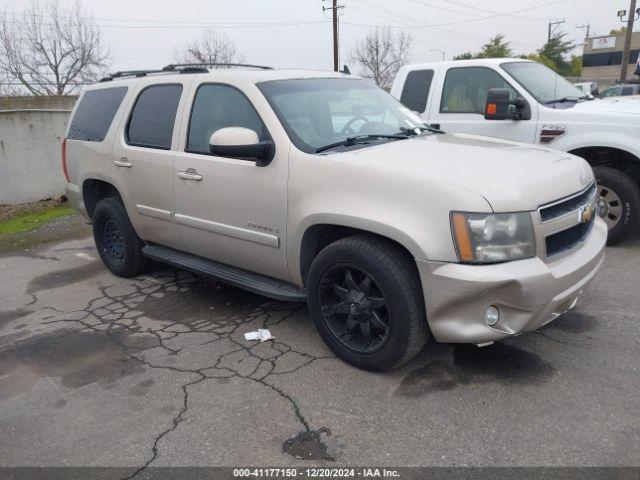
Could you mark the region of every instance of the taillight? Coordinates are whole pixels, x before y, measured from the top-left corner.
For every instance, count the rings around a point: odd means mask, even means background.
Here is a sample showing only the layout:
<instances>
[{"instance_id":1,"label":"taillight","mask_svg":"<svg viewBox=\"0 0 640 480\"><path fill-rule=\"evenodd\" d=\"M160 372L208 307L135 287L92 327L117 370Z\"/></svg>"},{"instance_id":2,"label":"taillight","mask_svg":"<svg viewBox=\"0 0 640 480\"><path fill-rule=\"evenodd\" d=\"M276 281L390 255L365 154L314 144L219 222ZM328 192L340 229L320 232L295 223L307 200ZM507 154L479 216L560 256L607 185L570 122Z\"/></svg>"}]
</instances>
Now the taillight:
<instances>
[{"instance_id":1,"label":"taillight","mask_svg":"<svg viewBox=\"0 0 640 480\"><path fill-rule=\"evenodd\" d=\"M66 153L67 140L65 137L62 141L61 151L61 155L62 169L67 182L70 183L70 178L68 173L67 164L67 151Z\"/></svg>"}]
</instances>

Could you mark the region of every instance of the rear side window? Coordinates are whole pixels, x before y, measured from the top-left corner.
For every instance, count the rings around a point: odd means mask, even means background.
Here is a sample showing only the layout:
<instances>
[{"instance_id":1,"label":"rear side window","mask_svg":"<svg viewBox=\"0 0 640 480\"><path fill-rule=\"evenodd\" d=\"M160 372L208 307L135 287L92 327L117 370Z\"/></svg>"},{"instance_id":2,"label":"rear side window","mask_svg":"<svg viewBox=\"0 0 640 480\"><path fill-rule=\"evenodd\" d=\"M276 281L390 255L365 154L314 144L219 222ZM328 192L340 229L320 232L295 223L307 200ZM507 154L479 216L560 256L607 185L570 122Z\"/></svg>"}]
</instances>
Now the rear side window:
<instances>
[{"instance_id":1,"label":"rear side window","mask_svg":"<svg viewBox=\"0 0 640 480\"><path fill-rule=\"evenodd\" d=\"M108 89L90 90L85 92L80 101L70 125L67 138L77 140L99 142L103 141L109 129L115 115L127 91L127 87L117 87Z\"/></svg>"},{"instance_id":2,"label":"rear side window","mask_svg":"<svg viewBox=\"0 0 640 480\"><path fill-rule=\"evenodd\" d=\"M622 88L622 92L621 95L624 96L633 95L634 93L634 87L632 86L627 86Z\"/></svg>"},{"instance_id":3,"label":"rear side window","mask_svg":"<svg viewBox=\"0 0 640 480\"><path fill-rule=\"evenodd\" d=\"M126 140L129 145L170 150L176 114L182 91L182 85L172 84L168 85L155 85L145 88L139 95L133 108L126 131Z\"/></svg>"},{"instance_id":4,"label":"rear side window","mask_svg":"<svg viewBox=\"0 0 640 480\"><path fill-rule=\"evenodd\" d=\"M421 113L425 111L429 93L434 73L434 70L415 70L408 73L401 95L400 102L406 107L413 111Z\"/></svg>"},{"instance_id":5,"label":"rear side window","mask_svg":"<svg viewBox=\"0 0 640 480\"><path fill-rule=\"evenodd\" d=\"M264 124L251 103L243 93L231 86L220 84L203 84L198 88L193 105L189 127L188 139L186 151L195 153L210 154L209 140L212 134L219 129L229 127L243 127L255 131L261 141L270 138Z\"/></svg>"}]
</instances>

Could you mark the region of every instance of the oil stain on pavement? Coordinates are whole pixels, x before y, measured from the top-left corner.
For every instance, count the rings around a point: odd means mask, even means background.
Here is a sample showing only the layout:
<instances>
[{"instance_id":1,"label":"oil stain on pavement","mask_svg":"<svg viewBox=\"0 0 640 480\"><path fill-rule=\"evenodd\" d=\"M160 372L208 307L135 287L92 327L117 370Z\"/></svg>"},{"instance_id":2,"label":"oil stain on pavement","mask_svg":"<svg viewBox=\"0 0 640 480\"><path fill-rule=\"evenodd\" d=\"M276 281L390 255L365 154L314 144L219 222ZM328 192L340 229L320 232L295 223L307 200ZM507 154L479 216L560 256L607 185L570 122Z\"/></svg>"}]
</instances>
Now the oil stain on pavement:
<instances>
[{"instance_id":1,"label":"oil stain on pavement","mask_svg":"<svg viewBox=\"0 0 640 480\"><path fill-rule=\"evenodd\" d=\"M104 265L99 261L92 261L92 262L76 267L58 270L33 278L29 283L26 292L30 294L45 290L58 288L83 281L93 277L105 271Z\"/></svg>"},{"instance_id":2,"label":"oil stain on pavement","mask_svg":"<svg viewBox=\"0 0 640 480\"><path fill-rule=\"evenodd\" d=\"M434 360L422 367L414 370L405 375L395 393L400 396L412 398L420 397L434 392L450 390L462 386L495 382L512 385L524 385L542 383L549 379L555 372L555 368L535 354L504 343L500 343L481 348L471 345L460 345L453 347L453 359L451 363L444 360Z\"/></svg>"},{"instance_id":3,"label":"oil stain on pavement","mask_svg":"<svg viewBox=\"0 0 640 480\"><path fill-rule=\"evenodd\" d=\"M321 434L331 435L330 431L326 426L317 430L309 430L300 432L296 436L286 440L283 445L283 452L287 453L295 458L307 460L322 460L335 461L335 459L327 453L327 445L323 442Z\"/></svg>"}]
</instances>

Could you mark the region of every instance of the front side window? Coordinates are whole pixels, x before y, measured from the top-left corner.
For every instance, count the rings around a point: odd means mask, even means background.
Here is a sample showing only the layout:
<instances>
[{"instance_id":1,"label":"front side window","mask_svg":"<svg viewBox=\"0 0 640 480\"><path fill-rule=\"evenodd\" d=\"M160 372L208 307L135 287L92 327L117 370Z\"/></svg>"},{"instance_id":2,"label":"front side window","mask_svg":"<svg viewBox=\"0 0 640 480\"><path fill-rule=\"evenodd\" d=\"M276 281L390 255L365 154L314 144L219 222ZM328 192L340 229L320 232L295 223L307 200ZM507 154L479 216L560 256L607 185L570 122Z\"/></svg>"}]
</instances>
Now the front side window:
<instances>
[{"instance_id":1,"label":"front side window","mask_svg":"<svg viewBox=\"0 0 640 480\"><path fill-rule=\"evenodd\" d=\"M504 63L500 66L519 83L526 90L541 103L546 104L552 103L555 101L569 98L578 99L585 97L585 94L564 78L549 68L541 64L533 62L511 62Z\"/></svg>"},{"instance_id":2,"label":"front side window","mask_svg":"<svg viewBox=\"0 0 640 480\"><path fill-rule=\"evenodd\" d=\"M400 133L405 129L415 129L424 126L419 118L390 95L372 83L359 79L337 78L314 78L310 79L279 80L263 82L258 85L279 118L292 141L300 150L310 153L321 147L359 135L391 135Z\"/></svg>"},{"instance_id":3,"label":"front side window","mask_svg":"<svg viewBox=\"0 0 640 480\"><path fill-rule=\"evenodd\" d=\"M441 113L470 113L483 114L489 89L498 88L507 89L510 94L510 99L516 99L517 93L506 80L493 70L483 67L462 67L449 69L445 79L440 110Z\"/></svg>"},{"instance_id":4,"label":"front side window","mask_svg":"<svg viewBox=\"0 0 640 480\"><path fill-rule=\"evenodd\" d=\"M170 150L176 114L182 91L182 85L169 84L167 85L155 85L145 88L139 95L133 108L126 132L126 139L128 144L136 146Z\"/></svg>"},{"instance_id":5,"label":"front side window","mask_svg":"<svg viewBox=\"0 0 640 480\"><path fill-rule=\"evenodd\" d=\"M210 154L209 144L211 135L217 130L228 127L242 127L256 131L260 141L269 139L269 135L264 124L251 103L244 94L237 89L228 85L220 84L204 84L199 87L195 97L190 120L187 144L187 151L194 153Z\"/></svg>"},{"instance_id":6,"label":"front side window","mask_svg":"<svg viewBox=\"0 0 640 480\"><path fill-rule=\"evenodd\" d=\"M620 90L622 90L618 87L613 87L605 90L599 95L604 98L606 97L617 96L621 95L620 94Z\"/></svg>"},{"instance_id":7,"label":"front side window","mask_svg":"<svg viewBox=\"0 0 640 480\"><path fill-rule=\"evenodd\" d=\"M434 70L415 70L408 73L401 95L400 101L406 107L415 112L422 113L425 111L429 93L434 73Z\"/></svg>"},{"instance_id":8,"label":"front side window","mask_svg":"<svg viewBox=\"0 0 640 480\"><path fill-rule=\"evenodd\" d=\"M106 136L115 115L127 91L127 87L105 88L104 89L90 90L84 93L77 108L70 125L67 138L75 140L102 142Z\"/></svg>"}]
</instances>

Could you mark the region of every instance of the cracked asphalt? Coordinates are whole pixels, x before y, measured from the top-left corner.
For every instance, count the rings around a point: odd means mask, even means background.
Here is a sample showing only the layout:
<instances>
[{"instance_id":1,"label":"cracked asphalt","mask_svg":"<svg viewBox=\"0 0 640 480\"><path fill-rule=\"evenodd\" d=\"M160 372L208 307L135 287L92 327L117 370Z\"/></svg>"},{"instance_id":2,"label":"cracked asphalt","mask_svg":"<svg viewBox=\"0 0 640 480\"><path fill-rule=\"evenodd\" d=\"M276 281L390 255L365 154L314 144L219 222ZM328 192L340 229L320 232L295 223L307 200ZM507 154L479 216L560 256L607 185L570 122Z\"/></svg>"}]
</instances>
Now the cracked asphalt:
<instances>
[{"instance_id":1,"label":"cracked asphalt","mask_svg":"<svg viewBox=\"0 0 640 480\"><path fill-rule=\"evenodd\" d=\"M277 302L158 264L149 274L133 279L116 278L104 269L89 238L0 255L0 466L132 466L134 474L149 466L345 465L410 466L640 466L640 333L640 238L608 250L605 265L576 309L535 334L527 334L487 347L436 344L432 341L411 363L396 371L379 375L358 370L336 359L318 337L304 305ZM260 327L269 328L275 339L266 343L246 342L242 334Z\"/></svg>"}]
</instances>

